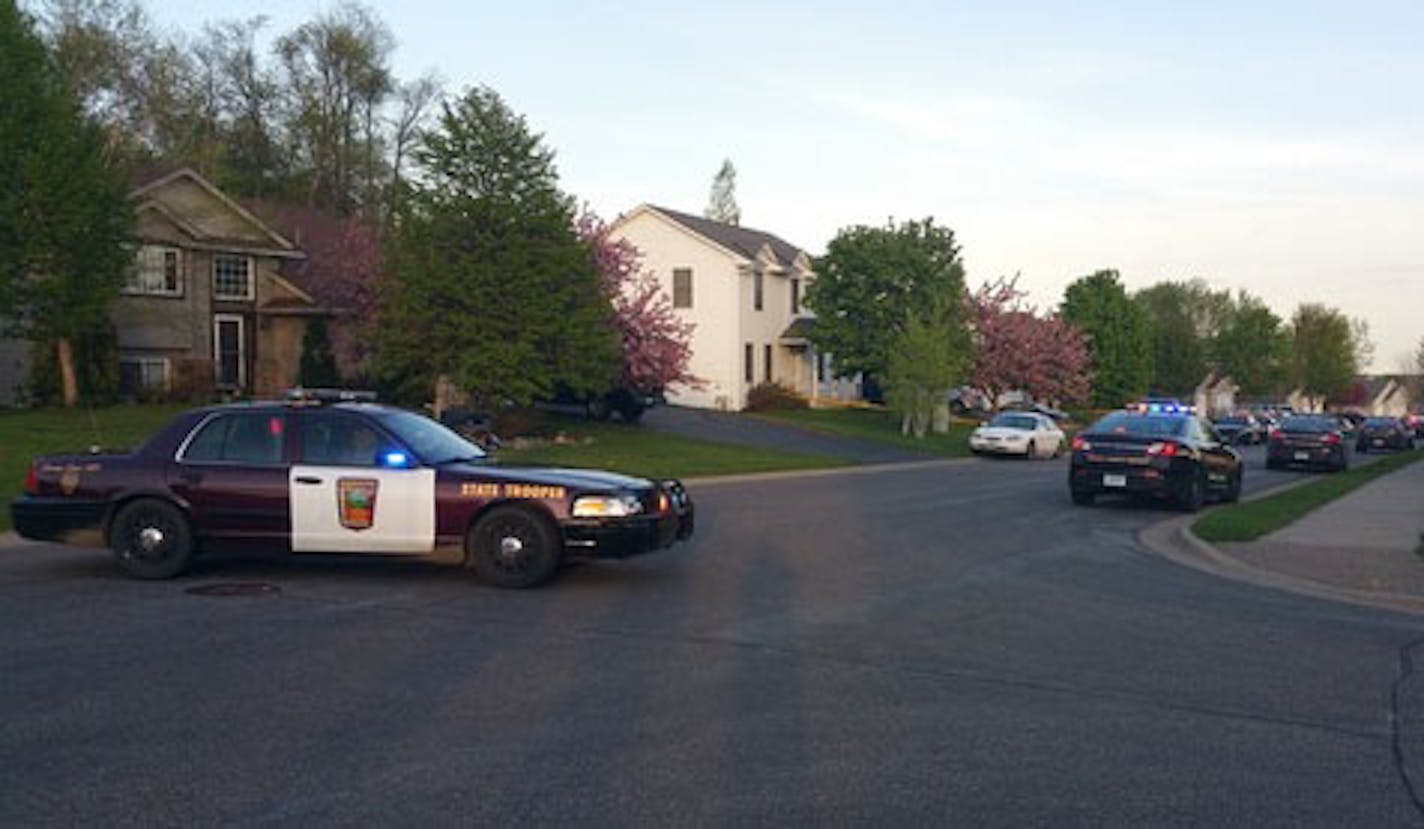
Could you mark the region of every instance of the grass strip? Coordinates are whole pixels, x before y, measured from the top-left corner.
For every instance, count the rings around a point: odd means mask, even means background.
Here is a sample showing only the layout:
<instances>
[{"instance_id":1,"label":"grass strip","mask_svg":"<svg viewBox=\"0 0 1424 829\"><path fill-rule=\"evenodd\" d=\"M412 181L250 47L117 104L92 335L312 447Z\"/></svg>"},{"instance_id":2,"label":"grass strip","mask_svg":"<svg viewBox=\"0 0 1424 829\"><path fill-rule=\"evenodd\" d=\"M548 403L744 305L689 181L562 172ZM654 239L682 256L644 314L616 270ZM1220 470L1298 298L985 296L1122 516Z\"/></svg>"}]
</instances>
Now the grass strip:
<instances>
[{"instance_id":1,"label":"grass strip","mask_svg":"<svg viewBox=\"0 0 1424 829\"><path fill-rule=\"evenodd\" d=\"M977 423L953 421L947 434L929 434L923 439L901 434L899 415L884 410L853 408L776 410L750 415L773 421L786 423L828 435L869 440L909 452L944 457L963 457L971 455L968 444L969 434L977 427Z\"/></svg>"},{"instance_id":2,"label":"grass strip","mask_svg":"<svg viewBox=\"0 0 1424 829\"><path fill-rule=\"evenodd\" d=\"M851 466L851 461L837 458L697 440L643 428L613 423L567 423L566 433L572 443L537 445L523 449L505 448L498 453L497 460L501 465L539 464L603 469L648 478L676 478Z\"/></svg>"},{"instance_id":3,"label":"grass strip","mask_svg":"<svg viewBox=\"0 0 1424 829\"><path fill-rule=\"evenodd\" d=\"M1209 542L1249 542L1289 525L1309 513L1372 481L1424 458L1424 448L1395 454L1368 465L1355 467L1345 472L1330 474L1311 482L1268 497L1214 509L1197 520L1191 529L1197 536Z\"/></svg>"}]
</instances>

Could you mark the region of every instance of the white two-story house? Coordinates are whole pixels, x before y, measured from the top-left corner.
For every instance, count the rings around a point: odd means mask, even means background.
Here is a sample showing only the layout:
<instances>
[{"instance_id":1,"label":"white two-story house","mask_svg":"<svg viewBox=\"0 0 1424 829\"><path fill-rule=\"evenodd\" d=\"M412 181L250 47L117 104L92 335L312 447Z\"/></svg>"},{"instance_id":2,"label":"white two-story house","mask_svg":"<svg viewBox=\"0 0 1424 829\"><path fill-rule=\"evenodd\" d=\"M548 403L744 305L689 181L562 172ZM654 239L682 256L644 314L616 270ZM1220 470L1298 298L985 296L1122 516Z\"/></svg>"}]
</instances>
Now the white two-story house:
<instances>
[{"instance_id":1,"label":"white two-story house","mask_svg":"<svg viewBox=\"0 0 1424 829\"><path fill-rule=\"evenodd\" d=\"M680 317L694 325L690 373L702 383L669 388L666 396L671 404L736 411L745 407L747 391L760 383L776 382L813 400L855 399L861 391L856 381L834 377L830 355L818 355L807 337L814 317L804 304L805 291L815 277L811 258L802 250L772 234L650 205L642 205L620 217L611 227L611 237L631 242L643 255L642 266L656 276Z\"/></svg>"}]
</instances>

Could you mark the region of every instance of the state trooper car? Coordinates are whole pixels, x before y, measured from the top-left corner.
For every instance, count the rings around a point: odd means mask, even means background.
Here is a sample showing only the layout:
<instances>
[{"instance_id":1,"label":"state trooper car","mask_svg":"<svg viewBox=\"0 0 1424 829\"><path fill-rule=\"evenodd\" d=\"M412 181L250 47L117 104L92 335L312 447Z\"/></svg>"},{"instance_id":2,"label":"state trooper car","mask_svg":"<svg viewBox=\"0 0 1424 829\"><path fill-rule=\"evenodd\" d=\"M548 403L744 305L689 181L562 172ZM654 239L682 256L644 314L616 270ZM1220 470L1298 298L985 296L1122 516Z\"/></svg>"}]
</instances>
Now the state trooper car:
<instances>
[{"instance_id":1,"label":"state trooper car","mask_svg":"<svg viewBox=\"0 0 1424 829\"><path fill-rule=\"evenodd\" d=\"M422 557L465 564L490 583L505 587L530 587L548 580L566 558L625 557L668 547L694 532L694 506L679 481L655 482L601 471L498 466L476 445L424 415L375 403L373 394L329 390L294 391L287 401L220 405L185 412L132 453L49 456L36 459L26 476L24 495L11 503L14 528L25 539L108 545L124 573L143 579L169 578L184 572L198 552L243 546L301 553L371 554Z\"/></svg>"}]
</instances>

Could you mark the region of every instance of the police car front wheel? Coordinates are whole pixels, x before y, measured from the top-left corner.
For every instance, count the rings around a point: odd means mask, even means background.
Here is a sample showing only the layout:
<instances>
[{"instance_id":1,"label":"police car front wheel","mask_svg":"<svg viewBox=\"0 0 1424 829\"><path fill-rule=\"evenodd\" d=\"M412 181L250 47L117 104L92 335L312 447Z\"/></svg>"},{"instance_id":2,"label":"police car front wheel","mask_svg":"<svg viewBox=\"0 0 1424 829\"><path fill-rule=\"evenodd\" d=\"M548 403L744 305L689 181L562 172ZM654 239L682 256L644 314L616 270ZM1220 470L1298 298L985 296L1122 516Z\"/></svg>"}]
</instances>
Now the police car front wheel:
<instances>
[{"instance_id":1,"label":"police car front wheel","mask_svg":"<svg viewBox=\"0 0 1424 829\"><path fill-rule=\"evenodd\" d=\"M468 533L466 544L467 562L484 582L500 587L515 588L534 587L548 580L558 569L561 553L561 535L549 520L517 506L496 507L479 519Z\"/></svg>"}]
</instances>

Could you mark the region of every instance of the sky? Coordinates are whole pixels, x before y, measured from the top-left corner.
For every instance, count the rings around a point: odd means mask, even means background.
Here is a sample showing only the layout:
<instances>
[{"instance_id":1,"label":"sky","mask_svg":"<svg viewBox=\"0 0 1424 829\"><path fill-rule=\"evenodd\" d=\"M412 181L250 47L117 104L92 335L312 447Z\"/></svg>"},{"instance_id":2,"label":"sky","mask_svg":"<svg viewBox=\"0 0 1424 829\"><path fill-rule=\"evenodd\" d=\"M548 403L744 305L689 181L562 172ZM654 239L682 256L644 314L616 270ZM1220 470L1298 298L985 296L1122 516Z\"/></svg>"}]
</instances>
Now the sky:
<instances>
[{"instance_id":1,"label":"sky","mask_svg":"<svg viewBox=\"0 0 1424 829\"><path fill-rule=\"evenodd\" d=\"M1202 278L1215 287L1250 290L1287 317L1299 302L1325 302L1369 322L1375 346L1374 371L1399 372L1424 330L1424 2L1150 2L836 2L644 2L377 0L368 3L399 41L393 67L404 80L433 69L455 93L477 83L496 89L555 149L563 187L609 219L645 201L699 213L723 158L734 162L743 225L770 231L816 254L842 227L929 216L955 230L972 284L1014 273L1039 307L1056 306L1070 280L1102 268L1118 269L1131 290L1166 279ZM334 4L312 0L148 0L148 9L161 25L192 31L211 20L267 15L270 33L286 31Z\"/></svg>"}]
</instances>

